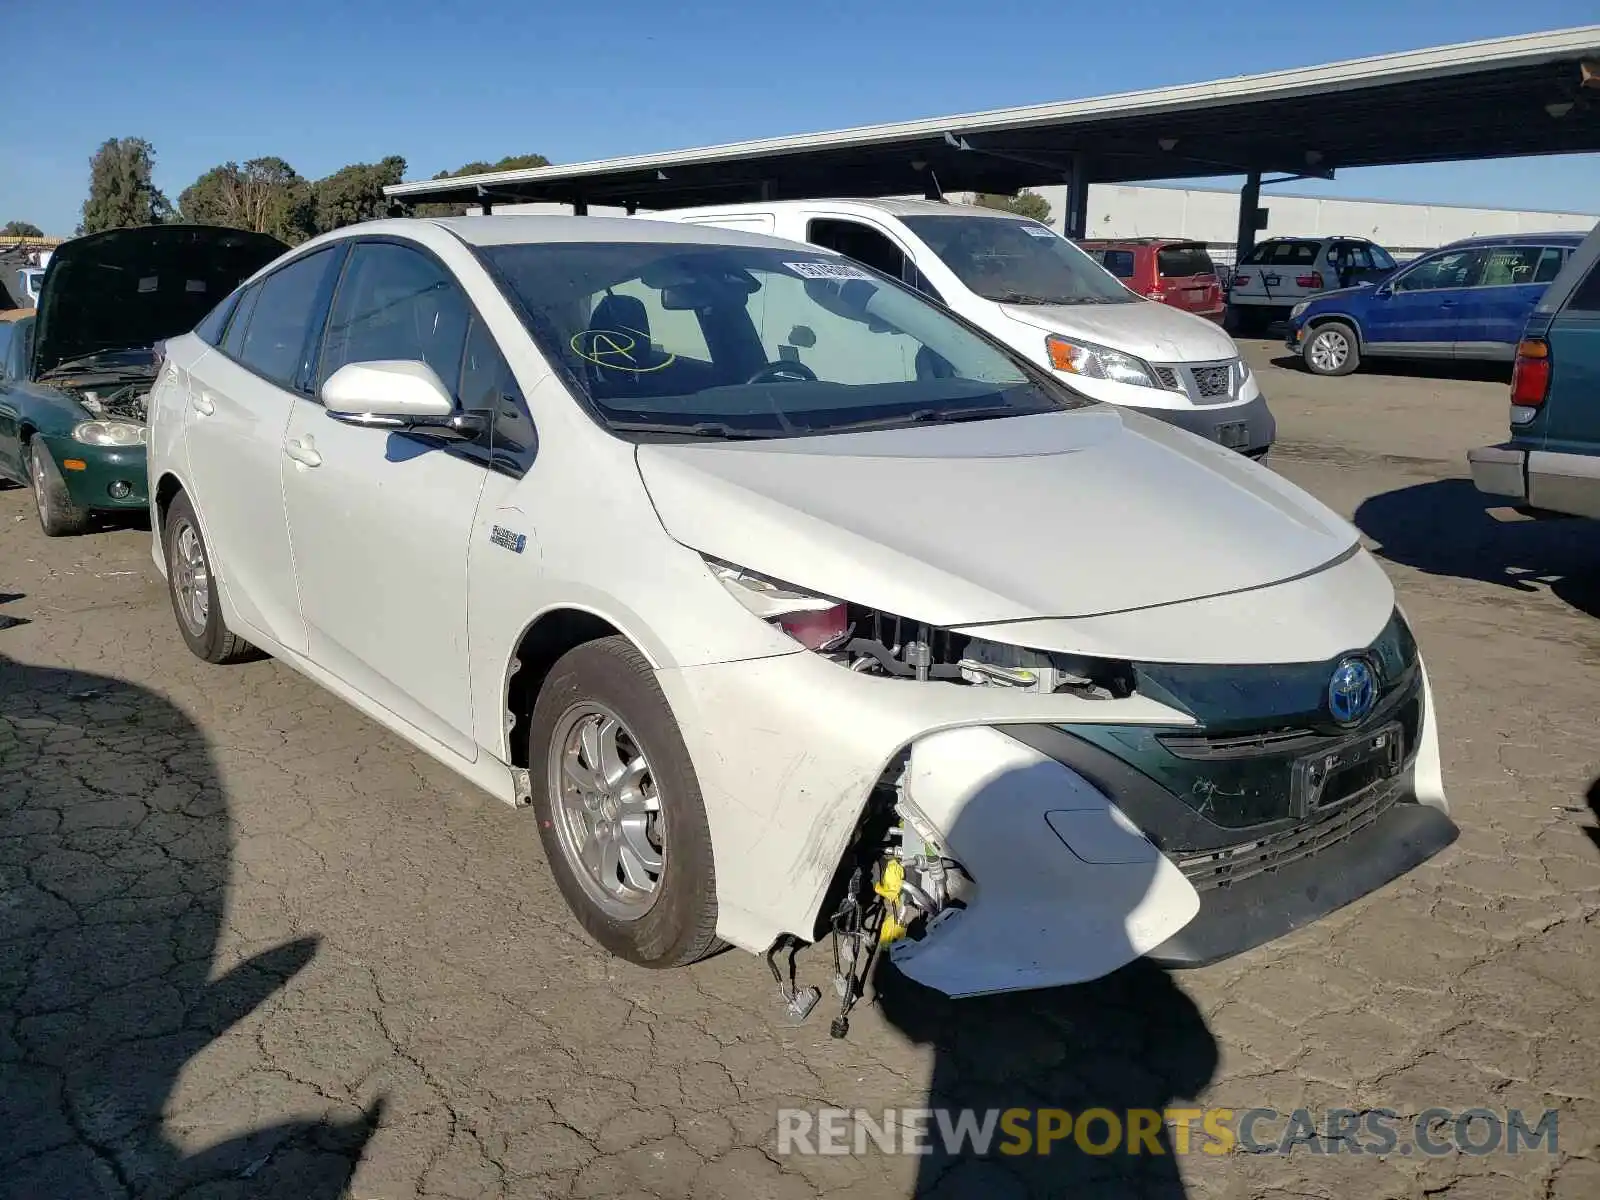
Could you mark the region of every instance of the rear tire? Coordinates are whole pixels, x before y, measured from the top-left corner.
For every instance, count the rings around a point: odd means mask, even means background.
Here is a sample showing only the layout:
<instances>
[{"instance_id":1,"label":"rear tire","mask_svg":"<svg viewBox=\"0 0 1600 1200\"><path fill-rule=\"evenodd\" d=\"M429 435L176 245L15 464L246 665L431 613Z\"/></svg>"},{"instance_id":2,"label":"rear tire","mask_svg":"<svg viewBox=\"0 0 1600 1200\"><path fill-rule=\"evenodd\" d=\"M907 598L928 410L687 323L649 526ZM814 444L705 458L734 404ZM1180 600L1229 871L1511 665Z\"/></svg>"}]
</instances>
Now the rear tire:
<instances>
[{"instance_id":1,"label":"rear tire","mask_svg":"<svg viewBox=\"0 0 1600 1200\"><path fill-rule=\"evenodd\" d=\"M233 663L257 656L254 646L230 632L223 620L214 571L193 506L185 494L180 492L170 503L163 525L163 540L168 582L168 589L179 631L191 651L202 660L215 664Z\"/></svg>"},{"instance_id":2,"label":"rear tire","mask_svg":"<svg viewBox=\"0 0 1600 1200\"><path fill-rule=\"evenodd\" d=\"M1305 365L1312 374L1333 377L1348 375L1360 366L1359 338L1352 326L1340 321L1329 321L1307 329L1301 355Z\"/></svg>"},{"instance_id":3,"label":"rear tire","mask_svg":"<svg viewBox=\"0 0 1600 1200\"><path fill-rule=\"evenodd\" d=\"M1229 327L1227 331L1235 336L1248 337L1260 337L1267 323L1263 319L1265 314L1258 311L1255 306L1230 305L1227 310L1225 324Z\"/></svg>"},{"instance_id":4,"label":"rear tire","mask_svg":"<svg viewBox=\"0 0 1600 1200\"><path fill-rule=\"evenodd\" d=\"M625 637L611 637L579 645L556 661L539 693L530 721L529 764L535 813L551 872L571 910L591 937L611 953L651 969L687 965L718 950L716 886L710 832L696 776L678 727L649 663Z\"/></svg>"},{"instance_id":5,"label":"rear tire","mask_svg":"<svg viewBox=\"0 0 1600 1200\"><path fill-rule=\"evenodd\" d=\"M53 457L37 437L28 444L28 464L36 509L42 530L49 537L75 536L86 531L92 520L92 510L73 501Z\"/></svg>"}]
</instances>

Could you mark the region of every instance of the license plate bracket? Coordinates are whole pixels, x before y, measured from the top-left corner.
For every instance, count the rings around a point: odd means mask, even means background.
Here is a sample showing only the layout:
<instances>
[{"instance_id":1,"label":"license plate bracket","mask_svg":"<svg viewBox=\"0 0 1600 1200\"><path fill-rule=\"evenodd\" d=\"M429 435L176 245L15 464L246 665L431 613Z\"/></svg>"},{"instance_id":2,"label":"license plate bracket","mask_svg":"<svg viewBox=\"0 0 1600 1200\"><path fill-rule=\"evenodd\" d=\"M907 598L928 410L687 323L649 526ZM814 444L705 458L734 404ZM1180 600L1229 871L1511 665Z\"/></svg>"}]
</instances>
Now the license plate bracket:
<instances>
[{"instance_id":1,"label":"license plate bracket","mask_svg":"<svg viewBox=\"0 0 1600 1200\"><path fill-rule=\"evenodd\" d=\"M1398 721L1391 723L1295 761L1292 768L1291 783L1294 811L1302 817L1334 806L1371 786L1395 778L1404 763L1404 732Z\"/></svg>"},{"instance_id":2,"label":"license plate bracket","mask_svg":"<svg viewBox=\"0 0 1600 1200\"><path fill-rule=\"evenodd\" d=\"M1215 440L1224 447L1240 451L1248 449L1249 435L1247 422L1222 422L1215 426Z\"/></svg>"},{"instance_id":3,"label":"license plate bracket","mask_svg":"<svg viewBox=\"0 0 1600 1200\"><path fill-rule=\"evenodd\" d=\"M1269 287L1281 285L1281 276L1277 274L1268 274L1264 276L1264 283Z\"/></svg>"}]
</instances>

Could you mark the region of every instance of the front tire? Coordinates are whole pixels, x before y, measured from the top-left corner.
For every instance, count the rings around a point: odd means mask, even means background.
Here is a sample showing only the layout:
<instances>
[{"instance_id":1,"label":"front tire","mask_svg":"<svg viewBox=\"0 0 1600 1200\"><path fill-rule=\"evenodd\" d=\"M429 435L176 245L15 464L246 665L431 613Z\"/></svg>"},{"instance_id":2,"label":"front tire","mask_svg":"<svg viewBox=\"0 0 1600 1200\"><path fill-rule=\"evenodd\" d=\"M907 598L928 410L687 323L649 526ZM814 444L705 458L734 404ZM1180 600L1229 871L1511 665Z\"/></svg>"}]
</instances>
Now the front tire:
<instances>
[{"instance_id":1,"label":"front tire","mask_svg":"<svg viewBox=\"0 0 1600 1200\"><path fill-rule=\"evenodd\" d=\"M169 506L163 525L163 540L169 592L179 630L190 650L202 660L215 664L233 663L255 656L255 648L228 629L223 619L210 557L194 510L186 495L180 492Z\"/></svg>"},{"instance_id":2,"label":"front tire","mask_svg":"<svg viewBox=\"0 0 1600 1200\"><path fill-rule=\"evenodd\" d=\"M40 439L36 437L29 442L28 454L30 478L39 521L45 535L51 537L74 536L86 531L92 521L92 510L74 503L53 458Z\"/></svg>"},{"instance_id":3,"label":"front tire","mask_svg":"<svg viewBox=\"0 0 1600 1200\"><path fill-rule=\"evenodd\" d=\"M1310 373L1330 377L1348 375L1357 369L1360 363L1359 339L1353 328L1344 322L1330 321L1309 329L1301 352L1303 361Z\"/></svg>"},{"instance_id":4,"label":"front tire","mask_svg":"<svg viewBox=\"0 0 1600 1200\"><path fill-rule=\"evenodd\" d=\"M626 638L611 637L579 645L556 662L539 694L530 721L529 765L539 831L554 879L575 916L593 939L613 954L652 969L686 965L718 950L715 874L709 828L696 776L681 734L648 662Z\"/></svg>"}]
</instances>

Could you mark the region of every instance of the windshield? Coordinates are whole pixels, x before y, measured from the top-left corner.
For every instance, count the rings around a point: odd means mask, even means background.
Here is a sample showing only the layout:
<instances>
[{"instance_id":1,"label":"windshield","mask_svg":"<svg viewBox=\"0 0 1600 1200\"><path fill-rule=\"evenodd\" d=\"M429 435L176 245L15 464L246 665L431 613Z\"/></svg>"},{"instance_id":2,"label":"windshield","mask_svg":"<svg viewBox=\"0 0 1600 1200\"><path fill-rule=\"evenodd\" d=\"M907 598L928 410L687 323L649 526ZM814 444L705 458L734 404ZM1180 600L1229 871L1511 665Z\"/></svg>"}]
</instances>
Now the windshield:
<instances>
[{"instance_id":1,"label":"windshield","mask_svg":"<svg viewBox=\"0 0 1600 1200\"><path fill-rule=\"evenodd\" d=\"M478 251L520 300L531 333L549 359L562 363L603 419L619 431L715 437L769 437L1047 412L1088 402L1037 381L1008 355L919 296L846 259L809 250L672 242L648 243L546 243L486 247Z\"/></svg>"},{"instance_id":2,"label":"windshield","mask_svg":"<svg viewBox=\"0 0 1600 1200\"><path fill-rule=\"evenodd\" d=\"M1141 299L1113 278L1078 247L1037 222L999 217L954 214L901 217L902 222L943 261L968 289L988 300L1017 304L1094 304L1135 302Z\"/></svg>"}]
</instances>

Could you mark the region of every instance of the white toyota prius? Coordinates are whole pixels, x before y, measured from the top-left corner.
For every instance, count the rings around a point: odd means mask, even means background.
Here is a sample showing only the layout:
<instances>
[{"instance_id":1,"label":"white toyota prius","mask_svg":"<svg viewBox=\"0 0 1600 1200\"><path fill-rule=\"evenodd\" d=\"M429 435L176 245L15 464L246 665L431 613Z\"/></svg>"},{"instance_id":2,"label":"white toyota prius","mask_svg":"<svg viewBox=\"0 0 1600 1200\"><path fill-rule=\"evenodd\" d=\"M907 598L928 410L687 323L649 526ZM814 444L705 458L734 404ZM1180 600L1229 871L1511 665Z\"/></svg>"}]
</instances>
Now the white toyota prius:
<instances>
[{"instance_id":1,"label":"white toyota prius","mask_svg":"<svg viewBox=\"0 0 1600 1200\"><path fill-rule=\"evenodd\" d=\"M168 580L179 631L195 654L218 664L258 648L289 664L508 804L531 806L556 880L582 926L609 951L653 967L689 963L727 942L760 954L832 936L845 1006L881 950L906 975L954 997L1088 980L1142 955L1175 965L1208 962L1278 936L1385 884L1451 842L1431 693L1417 647L1387 579L1348 523L1262 466L1178 428L1086 399L917 293L825 249L732 230L624 219L499 216L372 222L306 242L247 281L191 333L170 341L148 409L155 559Z\"/></svg>"}]
</instances>

